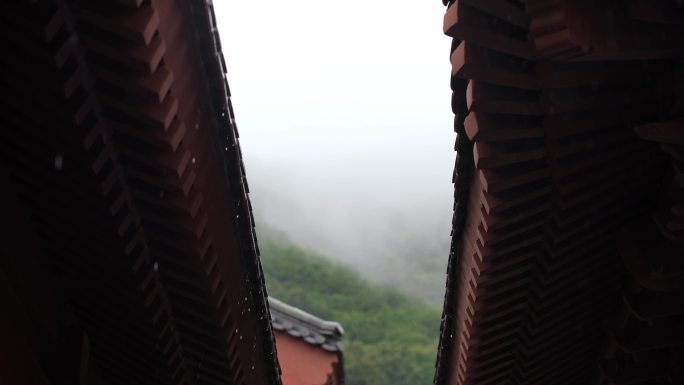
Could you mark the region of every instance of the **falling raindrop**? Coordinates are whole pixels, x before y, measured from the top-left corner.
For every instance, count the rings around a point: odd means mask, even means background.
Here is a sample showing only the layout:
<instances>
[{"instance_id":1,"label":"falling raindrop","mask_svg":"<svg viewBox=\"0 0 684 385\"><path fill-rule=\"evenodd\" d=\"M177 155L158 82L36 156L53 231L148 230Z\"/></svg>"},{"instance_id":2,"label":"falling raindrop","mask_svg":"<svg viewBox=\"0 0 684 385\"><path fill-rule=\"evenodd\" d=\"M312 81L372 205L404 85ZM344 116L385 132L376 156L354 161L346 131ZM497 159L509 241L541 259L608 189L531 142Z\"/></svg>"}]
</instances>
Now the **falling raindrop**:
<instances>
[{"instance_id":1,"label":"falling raindrop","mask_svg":"<svg viewBox=\"0 0 684 385\"><path fill-rule=\"evenodd\" d=\"M59 154L55 156L54 161L54 167L57 171L61 171L63 167L63 156L60 154Z\"/></svg>"},{"instance_id":2,"label":"falling raindrop","mask_svg":"<svg viewBox=\"0 0 684 385\"><path fill-rule=\"evenodd\" d=\"M194 165L196 162L196 158L194 157L192 157L191 161Z\"/></svg>"},{"instance_id":3,"label":"falling raindrop","mask_svg":"<svg viewBox=\"0 0 684 385\"><path fill-rule=\"evenodd\" d=\"M154 271L158 271L158 264L156 261L153 266Z\"/></svg>"}]
</instances>

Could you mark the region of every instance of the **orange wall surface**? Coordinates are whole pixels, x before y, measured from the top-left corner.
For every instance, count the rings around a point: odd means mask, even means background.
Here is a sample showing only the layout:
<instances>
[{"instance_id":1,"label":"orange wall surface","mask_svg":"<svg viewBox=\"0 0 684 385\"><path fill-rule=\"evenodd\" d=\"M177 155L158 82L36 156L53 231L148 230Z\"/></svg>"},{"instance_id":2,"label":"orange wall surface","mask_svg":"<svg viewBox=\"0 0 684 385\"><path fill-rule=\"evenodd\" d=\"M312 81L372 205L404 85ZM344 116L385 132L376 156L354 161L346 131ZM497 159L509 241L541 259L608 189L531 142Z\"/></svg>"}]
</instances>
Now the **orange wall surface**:
<instances>
[{"instance_id":1,"label":"orange wall surface","mask_svg":"<svg viewBox=\"0 0 684 385\"><path fill-rule=\"evenodd\" d=\"M276 331L275 335L276 341L277 353L282 372L282 381L283 385L324 385L328 382L328 377L333 374L333 364L338 362L338 358L337 354L325 351L320 347L313 346L300 339L290 336L284 332Z\"/></svg>"}]
</instances>

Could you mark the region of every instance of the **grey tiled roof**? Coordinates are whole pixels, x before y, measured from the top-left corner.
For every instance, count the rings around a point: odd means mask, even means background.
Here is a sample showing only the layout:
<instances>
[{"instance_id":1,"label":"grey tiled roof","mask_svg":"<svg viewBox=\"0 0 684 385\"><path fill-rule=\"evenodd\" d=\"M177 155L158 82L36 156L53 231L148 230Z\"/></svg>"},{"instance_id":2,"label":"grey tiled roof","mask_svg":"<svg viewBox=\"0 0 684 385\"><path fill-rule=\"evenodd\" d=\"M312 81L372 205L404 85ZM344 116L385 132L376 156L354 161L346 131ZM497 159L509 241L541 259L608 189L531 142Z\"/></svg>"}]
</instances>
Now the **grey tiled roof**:
<instances>
[{"instance_id":1,"label":"grey tiled roof","mask_svg":"<svg viewBox=\"0 0 684 385\"><path fill-rule=\"evenodd\" d=\"M283 331L294 337L299 338L312 345L319 346L326 351L335 352L343 352L343 347L341 338L344 333L342 326L338 322L326 321L293 306L284 303L272 297L268 297L273 329L277 331Z\"/></svg>"}]
</instances>

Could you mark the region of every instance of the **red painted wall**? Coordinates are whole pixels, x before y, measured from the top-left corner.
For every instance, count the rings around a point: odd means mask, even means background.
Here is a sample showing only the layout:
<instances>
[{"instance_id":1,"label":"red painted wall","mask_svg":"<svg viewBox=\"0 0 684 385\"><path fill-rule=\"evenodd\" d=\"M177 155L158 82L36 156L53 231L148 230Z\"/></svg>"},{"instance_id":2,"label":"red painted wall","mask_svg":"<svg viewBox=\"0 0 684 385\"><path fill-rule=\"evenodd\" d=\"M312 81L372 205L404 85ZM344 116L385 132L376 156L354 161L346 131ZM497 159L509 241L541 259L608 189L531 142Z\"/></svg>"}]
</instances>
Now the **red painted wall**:
<instances>
[{"instance_id":1,"label":"red painted wall","mask_svg":"<svg viewBox=\"0 0 684 385\"><path fill-rule=\"evenodd\" d=\"M277 352L282 372L282 381L283 385L325 385L328 381L329 376L333 375L333 364L338 363L339 358L337 354L323 350L322 348L311 345L298 338L293 337L284 332L276 331L275 335L276 341ZM339 379L333 378L334 383L337 383Z\"/></svg>"}]
</instances>

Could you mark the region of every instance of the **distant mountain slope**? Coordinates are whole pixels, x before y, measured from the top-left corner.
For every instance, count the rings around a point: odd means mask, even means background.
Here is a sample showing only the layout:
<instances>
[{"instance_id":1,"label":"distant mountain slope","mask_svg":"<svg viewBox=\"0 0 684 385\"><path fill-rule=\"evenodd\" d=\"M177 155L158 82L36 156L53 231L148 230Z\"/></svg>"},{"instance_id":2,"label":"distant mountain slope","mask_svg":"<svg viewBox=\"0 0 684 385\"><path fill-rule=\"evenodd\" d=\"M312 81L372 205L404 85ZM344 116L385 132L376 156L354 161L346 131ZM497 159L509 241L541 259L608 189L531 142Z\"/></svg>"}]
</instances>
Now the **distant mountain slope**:
<instances>
[{"instance_id":1,"label":"distant mountain slope","mask_svg":"<svg viewBox=\"0 0 684 385\"><path fill-rule=\"evenodd\" d=\"M420 230L408 227L403 221L397 220L393 226L386 224L391 231L381 237L372 237L373 248L364 247L360 243L346 248L352 250L363 247L364 255L348 251L351 255L346 254L342 248L329 248L324 245L318 245L310 239L301 239L290 233L292 229L285 231L262 218L257 218L257 230L259 240L265 239L282 244L296 243L309 251L311 246L316 253L323 254L328 258L353 267L359 271L363 277L374 283L385 284L396 288L412 297L420 300L431 306L441 308L445 291L446 271L446 264L448 252L448 237L442 237L434 226L427 226L432 233L424 229ZM336 233L341 243L353 243L359 241L340 230ZM309 238L317 238L317 234L311 234Z\"/></svg>"},{"instance_id":2,"label":"distant mountain slope","mask_svg":"<svg viewBox=\"0 0 684 385\"><path fill-rule=\"evenodd\" d=\"M427 385L432 383L440 315L439 311L390 287L370 283L352 269L305 250L291 243L261 239L260 246L268 293L275 297L323 318L340 322L345 329L345 365L348 385Z\"/></svg>"}]
</instances>

